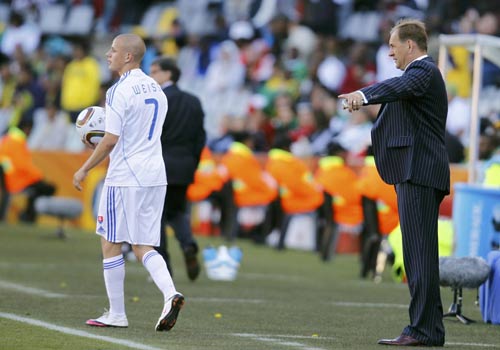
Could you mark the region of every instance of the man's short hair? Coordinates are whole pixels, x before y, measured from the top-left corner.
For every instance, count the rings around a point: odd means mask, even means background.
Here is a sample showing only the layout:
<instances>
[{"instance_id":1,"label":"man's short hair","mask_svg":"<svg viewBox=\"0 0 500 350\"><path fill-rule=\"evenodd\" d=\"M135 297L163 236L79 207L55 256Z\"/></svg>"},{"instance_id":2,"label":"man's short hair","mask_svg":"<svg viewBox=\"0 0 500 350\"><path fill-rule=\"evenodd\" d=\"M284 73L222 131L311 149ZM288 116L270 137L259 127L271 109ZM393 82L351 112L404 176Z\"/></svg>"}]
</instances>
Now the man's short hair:
<instances>
[{"instance_id":1,"label":"man's short hair","mask_svg":"<svg viewBox=\"0 0 500 350\"><path fill-rule=\"evenodd\" d=\"M180 77L181 73L180 69L177 65L175 60L169 57L159 57L152 62L152 65L158 65L162 71L167 71L171 72L171 81L175 83L177 83Z\"/></svg>"},{"instance_id":2,"label":"man's short hair","mask_svg":"<svg viewBox=\"0 0 500 350\"><path fill-rule=\"evenodd\" d=\"M407 40L411 40L415 42L420 50L427 52L427 45L428 37L426 31L425 25L422 21L415 19L405 18L398 21L395 26L391 30L391 34L397 31L398 33L399 39L402 43Z\"/></svg>"}]
</instances>

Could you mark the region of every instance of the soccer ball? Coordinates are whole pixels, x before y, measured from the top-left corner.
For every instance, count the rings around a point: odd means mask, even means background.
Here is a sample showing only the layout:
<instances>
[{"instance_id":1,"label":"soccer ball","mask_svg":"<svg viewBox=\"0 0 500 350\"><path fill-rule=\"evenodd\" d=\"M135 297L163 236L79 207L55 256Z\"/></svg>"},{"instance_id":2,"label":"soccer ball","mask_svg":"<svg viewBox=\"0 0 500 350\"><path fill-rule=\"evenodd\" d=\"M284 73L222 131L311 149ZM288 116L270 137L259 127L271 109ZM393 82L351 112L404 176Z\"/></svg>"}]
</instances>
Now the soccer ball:
<instances>
[{"instance_id":1,"label":"soccer ball","mask_svg":"<svg viewBox=\"0 0 500 350\"><path fill-rule=\"evenodd\" d=\"M97 106L90 106L81 111L78 116L76 122L76 129L82 141L86 140L88 142L93 145L97 145L104 135L105 131L105 109L101 107Z\"/></svg>"}]
</instances>

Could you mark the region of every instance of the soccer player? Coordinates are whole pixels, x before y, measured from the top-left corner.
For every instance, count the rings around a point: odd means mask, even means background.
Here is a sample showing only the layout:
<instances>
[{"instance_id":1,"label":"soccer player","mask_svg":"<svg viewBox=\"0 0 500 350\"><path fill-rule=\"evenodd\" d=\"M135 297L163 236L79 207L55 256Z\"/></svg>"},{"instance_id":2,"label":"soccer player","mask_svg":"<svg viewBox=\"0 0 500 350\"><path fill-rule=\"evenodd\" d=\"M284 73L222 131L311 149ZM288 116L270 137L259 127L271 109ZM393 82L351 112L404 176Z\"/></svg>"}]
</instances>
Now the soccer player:
<instances>
[{"instance_id":1,"label":"soccer player","mask_svg":"<svg viewBox=\"0 0 500 350\"><path fill-rule=\"evenodd\" d=\"M141 261L164 296L164 307L156 326L156 331L169 331L175 324L178 314L184 303L184 296L177 292L164 260L153 247L159 245L162 208L166 192L166 173L162 157L160 138L163 124L167 110L167 100L160 86L139 68L145 51L145 44L139 36L132 34L121 34L116 37L106 55L110 70L117 72L121 78L106 93L106 124L104 136L82 167L74 174L73 183L76 189L81 190L81 184L89 171L110 155L110 161L100 201L97 222L96 233L101 236L104 277L110 308L100 318L87 320L86 325L101 327L128 327L128 322L125 311L124 292L125 262L122 255L121 246L125 241L131 244L138 261Z\"/></svg>"}]
</instances>

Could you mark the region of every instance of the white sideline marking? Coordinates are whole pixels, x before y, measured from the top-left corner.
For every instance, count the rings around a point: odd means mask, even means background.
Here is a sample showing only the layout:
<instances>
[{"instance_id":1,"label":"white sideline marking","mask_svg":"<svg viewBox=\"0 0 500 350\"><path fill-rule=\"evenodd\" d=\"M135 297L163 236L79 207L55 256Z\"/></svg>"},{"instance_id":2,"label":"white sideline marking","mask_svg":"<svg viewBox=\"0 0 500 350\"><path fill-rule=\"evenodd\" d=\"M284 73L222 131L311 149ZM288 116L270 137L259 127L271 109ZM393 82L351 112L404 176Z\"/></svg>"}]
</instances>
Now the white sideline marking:
<instances>
[{"instance_id":1,"label":"white sideline marking","mask_svg":"<svg viewBox=\"0 0 500 350\"><path fill-rule=\"evenodd\" d=\"M305 344L299 342L285 341L278 338L288 338L311 339L326 339L324 338L315 337L295 336L273 335L266 335L262 334L262 335L251 333L233 333L232 335L234 336L248 338L258 341L262 342L271 343L276 345L292 347L297 348L304 350L324 350L323 348L315 347L311 347Z\"/></svg>"},{"instance_id":2,"label":"white sideline marking","mask_svg":"<svg viewBox=\"0 0 500 350\"><path fill-rule=\"evenodd\" d=\"M265 334L243 333L234 333L231 335L240 337L249 338L259 341L271 343L284 346L296 347L305 350L323 350L325 349L314 347L308 347L307 345L297 342L293 342L283 341L277 338L307 339L313 339L332 340L336 338L330 337L323 337L319 336L315 337L310 336L290 335L278 335L280 334L272 335ZM487 348L500 348L500 346L495 344L473 343L446 342L445 345L448 346L480 347Z\"/></svg>"},{"instance_id":3,"label":"white sideline marking","mask_svg":"<svg viewBox=\"0 0 500 350\"><path fill-rule=\"evenodd\" d=\"M0 317L32 325L59 332L66 334L87 338L99 340L111 343L125 346L130 348L144 350L162 350L158 348L138 343L121 339L118 339L107 336L96 335L83 331L66 327L59 326L38 320L24 317L13 314L0 312Z\"/></svg>"},{"instance_id":4,"label":"white sideline marking","mask_svg":"<svg viewBox=\"0 0 500 350\"><path fill-rule=\"evenodd\" d=\"M190 301L209 302L218 302L218 303L222 302L245 303L257 304L270 302L262 299L255 299L233 298L227 298L205 297L190 297L189 299Z\"/></svg>"},{"instance_id":5,"label":"white sideline marking","mask_svg":"<svg viewBox=\"0 0 500 350\"><path fill-rule=\"evenodd\" d=\"M332 304L337 306L356 307L363 307L384 308L400 308L404 309L408 308L408 305L404 304L379 303L371 303L351 302L332 302Z\"/></svg>"},{"instance_id":6,"label":"white sideline marking","mask_svg":"<svg viewBox=\"0 0 500 350\"><path fill-rule=\"evenodd\" d=\"M304 277L299 275L277 274L255 273L240 273L239 276L250 280L277 280L290 282L291 281L295 282L304 280Z\"/></svg>"},{"instance_id":7,"label":"white sideline marking","mask_svg":"<svg viewBox=\"0 0 500 350\"><path fill-rule=\"evenodd\" d=\"M450 342L446 342L445 345L454 346L458 346L477 347L498 348L500 348L500 346L499 345L491 344L473 343L464 343Z\"/></svg>"},{"instance_id":8,"label":"white sideline marking","mask_svg":"<svg viewBox=\"0 0 500 350\"><path fill-rule=\"evenodd\" d=\"M20 284L0 280L0 288L13 290L16 291L21 292L26 294L35 295L48 298L63 298L67 296L64 294L57 293L51 292L41 289L30 287L24 286Z\"/></svg>"}]
</instances>

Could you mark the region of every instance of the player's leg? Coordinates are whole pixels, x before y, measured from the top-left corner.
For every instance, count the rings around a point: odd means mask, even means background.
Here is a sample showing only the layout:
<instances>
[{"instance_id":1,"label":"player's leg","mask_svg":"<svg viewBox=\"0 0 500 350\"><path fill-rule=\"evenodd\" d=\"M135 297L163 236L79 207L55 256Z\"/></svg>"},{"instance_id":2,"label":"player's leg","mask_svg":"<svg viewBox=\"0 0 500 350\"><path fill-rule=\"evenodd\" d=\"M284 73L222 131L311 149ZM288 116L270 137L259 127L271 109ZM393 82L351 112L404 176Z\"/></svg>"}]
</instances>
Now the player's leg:
<instances>
[{"instance_id":1,"label":"player's leg","mask_svg":"<svg viewBox=\"0 0 500 350\"><path fill-rule=\"evenodd\" d=\"M121 249L122 242L124 237L117 235L117 230L123 230L121 222L117 222L117 218L122 217L123 211L121 204L119 190L113 187L104 186L102 193L98 214L97 227L96 231L101 237L101 245L103 257L103 272L106 289L109 301L109 311L97 319L91 319L87 321L87 325L103 327L127 327L128 323L125 311L124 294L125 262Z\"/></svg>"},{"instance_id":2,"label":"player's leg","mask_svg":"<svg viewBox=\"0 0 500 350\"><path fill-rule=\"evenodd\" d=\"M156 325L156 330L161 331L166 330L170 330L175 324L178 314L184 303L184 297L176 291L174 284L165 262L161 256L153 247L158 246L160 239L160 225L162 212L162 208L156 204L164 201L166 189L164 185L159 187L141 188L128 188L124 191L127 200L125 202L128 207L127 212L131 214L127 216L130 238L134 252L138 260L141 261L150 274L153 280L164 296L164 307L159 320Z\"/></svg>"},{"instance_id":3,"label":"player's leg","mask_svg":"<svg viewBox=\"0 0 500 350\"><path fill-rule=\"evenodd\" d=\"M161 218L160 233L160 241L159 246L155 247L155 250L161 255L165 262L169 271L171 276L173 277L173 269L170 262L170 256L168 252L168 243L167 234L166 230L168 221L167 218L167 202L168 194L165 199ZM168 188L167 189L167 193L169 193Z\"/></svg>"}]
</instances>

